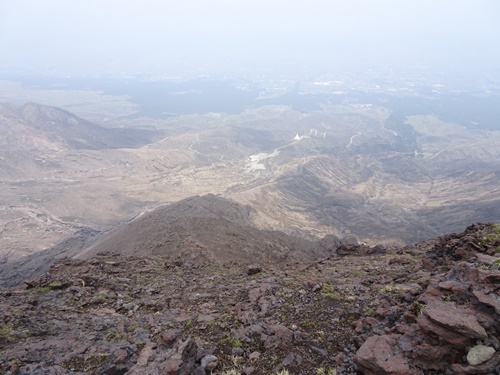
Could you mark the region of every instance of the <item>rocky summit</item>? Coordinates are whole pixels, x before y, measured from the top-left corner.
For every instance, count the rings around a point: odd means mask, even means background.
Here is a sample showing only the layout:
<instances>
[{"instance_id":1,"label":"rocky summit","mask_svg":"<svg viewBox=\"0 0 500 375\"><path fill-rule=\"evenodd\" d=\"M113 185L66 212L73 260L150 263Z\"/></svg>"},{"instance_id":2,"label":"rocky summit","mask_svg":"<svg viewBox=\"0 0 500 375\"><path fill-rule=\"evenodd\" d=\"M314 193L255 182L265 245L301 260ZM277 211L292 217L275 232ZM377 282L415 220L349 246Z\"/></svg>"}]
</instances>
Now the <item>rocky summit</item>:
<instances>
[{"instance_id":1,"label":"rocky summit","mask_svg":"<svg viewBox=\"0 0 500 375\"><path fill-rule=\"evenodd\" d=\"M315 258L295 256L293 260L278 262L279 257L250 255L258 248L250 246L240 262L236 251L221 251L225 258L217 260L217 248L210 242L209 257L200 250L192 256L170 256L164 251L130 254L102 251L82 259L60 259L43 275L26 281L17 287L5 289L0 293L0 374L255 374L372 374L381 375L426 374L500 374L500 225L479 223L469 226L463 233L453 234L405 247L370 246L338 243L315 253ZM248 213L244 212L228 228L227 236L235 236L235 230ZM262 244L277 236L261 237L257 230L249 233ZM269 242L264 251L273 252ZM289 243L282 240L279 250ZM191 237L203 244L202 237Z\"/></svg>"}]
</instances>

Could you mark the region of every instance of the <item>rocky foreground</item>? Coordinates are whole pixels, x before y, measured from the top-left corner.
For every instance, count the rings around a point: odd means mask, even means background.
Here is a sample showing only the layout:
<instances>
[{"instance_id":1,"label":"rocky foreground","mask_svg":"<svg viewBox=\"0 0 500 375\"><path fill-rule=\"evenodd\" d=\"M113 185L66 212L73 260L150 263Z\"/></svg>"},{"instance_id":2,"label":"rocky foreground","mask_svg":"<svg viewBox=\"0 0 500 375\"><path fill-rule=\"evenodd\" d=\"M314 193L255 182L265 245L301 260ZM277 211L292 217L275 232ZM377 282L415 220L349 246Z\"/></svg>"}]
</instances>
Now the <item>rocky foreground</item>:
<instances>
[{"instance_id":1,"label":"rocky foreground","mask_svg":"<svg viewBox=\"0 0 500 375\"><path fill-rule=\"evenodd\" d=\"M176 258L156 256L138 257L101 253L90 259L64 259L53 265L49 272L18 287L2 290L0 297L0 374L270 374L287 371L292 374L500 374L500 225L474 224L464 231L404 248L369 247L361 245L340 245L328 255L306 263L292 260L288 263L244 265L233 259L214 260L198 254Z\"/></svg>"}]
</instances>

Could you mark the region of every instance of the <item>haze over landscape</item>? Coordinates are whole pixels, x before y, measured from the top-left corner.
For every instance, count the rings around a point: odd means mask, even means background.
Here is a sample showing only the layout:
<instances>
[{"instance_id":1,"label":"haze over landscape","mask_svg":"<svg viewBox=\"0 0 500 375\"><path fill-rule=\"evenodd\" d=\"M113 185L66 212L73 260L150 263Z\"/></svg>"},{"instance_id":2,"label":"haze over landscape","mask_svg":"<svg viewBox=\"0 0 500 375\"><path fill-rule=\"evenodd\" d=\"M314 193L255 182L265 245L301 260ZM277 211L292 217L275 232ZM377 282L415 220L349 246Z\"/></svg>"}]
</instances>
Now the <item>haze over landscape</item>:
<instances>
[{"instance_id":1,"label":"haze over landscape","mask_svg":"<svg viewBox=\"0 0 500 375\"><path fill-rule=\"evenodd\" d=\"M62 292L71 289L72 301L39 298L59 318L53 304L81 303L81 314L107 308L121 324L140 326L149 331L136 337L131 332L112 340L103 333L98 354L117 349L124 336L133 347L119 366L116 352L106 363L95 362L95 352L72 352L43 364L34 357L19 354L17 345L39 345L21 330L28 316L16 317L18 306L3 318L13 324L0 327L0 373L78 370L80 373L186 373L210 372L197 358L188 371L176 356L184 358L188 337L211 340L219 364L214 374L228 368L234 352L226 348L228 335L244 342L240 355L247 361L254 348L266 358L260 362L252 359L239 373L267 374L289 367L294 374L337 368L339 373L392 374L390 366L402 366L401 373L435 374L454 363L453 373L474 374L482 371L464 359L476 340L497 352L480 368L495 371L500 349L498 329L485 323L498 316L498 276L465 276L482 295L460 294L452 303L472 307L464 315L491 314L474 333L455 327L455 322L435 322L432 307L442 316L441 304L433 300L430 280L451 280L459 261L466 261L478 270L498 275L499 225L473 223L500 222L500 3L492 0L464 1L186 0L185 1L0 0L0 287L25 285L27 302L31 288L45 288L54 298L66 298ZM451 353L437 358L416 351L413 358L404 345L393 354L396 362L380 363L377 352L366 354L376 309L398 306L399 325L417 306L428 305L409 341L436 344L434 335L426 336L431 331L449 343ZM217 309L242 302L219 269L229 269L242 290L261 287L246 305L228 313L250 331L241 331L227 321L215 328L199 317L222 319L224 312ZM312 337L328 328L337 332L314 345L288 344L274 324L297 325ZM173 284L182 297L162 310L140 293L168 299L161 287ZM316 304L318 315L310 320L335 320L330 328L292 320L300 318L303 304ZM115 277L134 282L125 298L113 278L102 281L102 274L114 275L95 264L117 265ZM179 330L167 356L164 337L141 320ZM215 296L204 285L214 285L216 278L228 290L219 295L225 302L216 308L206 302ZM446 337L435 323L468 338ZM129 275L128 261L146 273ZM187 292L208 299L201 305ZM394 329L387 343L405 332ZM124 298L140 305L124 308ZM106 301L93 301L96 295L106 295ZM391 330L397 319L383 322ZM394 287L387 296L383 282ZM252 334L262 334L259 345Z\"/></svg>"},{"instance_id":2,"label":"haze over landscape","mask_svg":"<svg viewBox=\"0 0 500 375\"><path fill-rule=\"evenodd\" d=\"M225 76L266 74L276 77L284 75L311 75L373 68L381 64L400 70L422 65L447 73L467 72L476 75L478 68L497 68L499 60L497 45L499 32L497 17L500 11L500 5L494 0L468 1L432 1L406 2L387 0L374 2L365 0L345 1L314 0L310 2L277 0L269 1L194 0L178 1L78 1L50 0L42 2L23 0L19 1L2 1L0 20L0 50L2 54L1 69L7 72L110 75L114 76L142 74L167 77L205 74Z\"/></svg>"}]
</instances>

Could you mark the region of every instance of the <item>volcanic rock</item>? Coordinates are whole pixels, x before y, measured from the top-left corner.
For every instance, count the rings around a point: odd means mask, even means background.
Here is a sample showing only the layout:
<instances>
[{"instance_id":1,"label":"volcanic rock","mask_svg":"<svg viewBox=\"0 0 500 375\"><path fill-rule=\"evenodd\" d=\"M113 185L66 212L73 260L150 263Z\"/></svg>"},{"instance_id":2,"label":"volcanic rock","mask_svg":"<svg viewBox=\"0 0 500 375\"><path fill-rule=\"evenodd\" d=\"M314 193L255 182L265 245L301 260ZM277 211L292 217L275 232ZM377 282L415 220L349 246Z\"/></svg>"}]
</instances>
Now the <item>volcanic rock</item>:
<instances>
[{"instance_id":1,"label":"volcanic rock","mask_svg":"<svg viewBox=\"0 0 500 375\"><path fill-rule=\"evenodd\" d=\"M359 368L367 375L378 375L382 374L393 375L408 375L421 373L410 369L407 361L401 353L393 350L398 347L398 341L401 335L385 335L383 336L373 336L368 339L357 352L355 360Z\"/></svg>"},{"instance_id":2,"label":"volcanic rock","mask_svg":"<svg viewBox=\"0 0 500 375\"><path fill-rule=\"evenodd\" d=\"M365 318L356 327L363 326L382 337L368 336L356 354L355 361L363 373L389 374L394 370L391 364L400 365L403 357L413 370L423 371L442 370L452 367L456 373L467 374L489 373L498 363L494 348L481 345L467 353L464 348L472 348L477 341L496 343L500 332L496 293L498 293L500 281L500 273L497 266L491 265L484 267L484 263L464 262L457 258L456 247L462 243L475 244L467 249L472 260L479 258L472 255L479 251L488 251L489 244L477 240L487 238L493 229L495 234L499 226L483 225L470 226L465 233L438 239L437 243L427 252L428 258L434 260L422 266L428 269L428 265L432 265L433 276L425 282L426 290L403 309L401 316L393 320L383 315L377 324L364 325ZM466 355L471 365L485 363L480 369L463 366L461 359ZM383 326L385 331L401 333L400 337L382 333ZM381 360L384 354L387 360ZM479 355L475 356L476 350Z\"/></svg>"},{"instance_id":3,"label":"volcanic rock","mask_svg":"<svg viewBox=\"0 0 500 375\"><path fill-rule=\"evenodd\" d=\"M265 375L285 368L292 374L313 374L335 369L337 375L360 374L439 374L450 373L467 375L496 373L500 362L500 317L496 308L500 279L498 262L483 263L475 254L487 252L500 227L490 224L478 224L461 233L403 248L390 248L370 253L362 244L341 256L303 255L296 247L298 263L284 262L282 267L272 267L273 254L261 258L263 271L248 277L248 263L235 261L230 266L217 262L217 247L211 249L212 262L196 263L188 256L170 259L168 251L155 255L128 256L116 253L102 252L88 259L61 259L43 276L30 280L20 287L4 290L0 295L0 373L39 374L195 374L218 373L228 369L255 375ZM470 259L455 259L454 247L465 242L477 244L469 249ZM423 269L421 258L425 253L432 267L428 272ZM322 285L313 292L311 285Z\"/></svg>"}]
</instances>

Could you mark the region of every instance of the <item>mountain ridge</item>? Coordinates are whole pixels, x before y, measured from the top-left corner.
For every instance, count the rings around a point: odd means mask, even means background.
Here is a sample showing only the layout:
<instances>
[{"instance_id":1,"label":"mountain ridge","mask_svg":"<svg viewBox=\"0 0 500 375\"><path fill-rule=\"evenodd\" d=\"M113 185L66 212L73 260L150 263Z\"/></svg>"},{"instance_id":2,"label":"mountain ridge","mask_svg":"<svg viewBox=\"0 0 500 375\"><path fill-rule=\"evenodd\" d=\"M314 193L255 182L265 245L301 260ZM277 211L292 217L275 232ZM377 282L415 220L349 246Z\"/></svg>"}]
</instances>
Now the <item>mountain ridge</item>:
<instances>
[{"instance_id":1,"label":"mountain ridge","mask_svg":"<svg viewBox=\"0 0 500 375\"><path fill-rule=\"evenodd\" d=\"M47 271L54 261L63 257L82 259L89 259L101 253L111 253L127 256L145 257L152 256L161 256L170 261L189 262L200 266L209 264L244 265L258 264L275 267L309 261L318 257L326 257L341 241L333 236L328 236L321 240L313 241L289 235L279 231L264 230L257 227L258 213L250 207L213 194L206 195L190 197L175 203L164 205L143 213L135 218L107 231L96 231L89 228L80 228L76 233L57 245L17 260L0 264L0 286L14 286L26 279Z\"/></svg>"},{"instance_id":2,"label":"mountain ridge","mask_svg":"<svg viewBox=\"0 0 500 375\"><path fill-rule=\"evenodd\" d=\"M0 143L12 149L13 145L23 149L35 151L39 149L44 150L65 150L69 149L78 150L82 149L95 150L110 148L118 148L135 147L142 144L144 140L137 131L133 132L136 140L124 133L124 129L115 129L105 128L83 119L63 109L30 102L20 106L0 103ZM152 135L157 132L145 131Z\"/></svg>"},{"instance_id":3,"label":"mountain ridge","mask_svg":"<svg viewBox=\"0 0 500 375\"><path fill-rule=\"evenodd\" d=\"M282 232L257 229L254 223L257 213L252 208L212 194L191 197L172 204L160 207L143 215L136 219L113 230L97 243L76 256L76 258L85 259L106 251L123 255L136 256L162 255L168 258L191 258L195 256L203 258L203 262L221 262L247 264L256 263L281 265L285 263L309 260L318 256L326 256L329 251L318 243L287 235Z\"/></svg>"}]
</instances>

